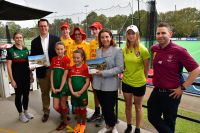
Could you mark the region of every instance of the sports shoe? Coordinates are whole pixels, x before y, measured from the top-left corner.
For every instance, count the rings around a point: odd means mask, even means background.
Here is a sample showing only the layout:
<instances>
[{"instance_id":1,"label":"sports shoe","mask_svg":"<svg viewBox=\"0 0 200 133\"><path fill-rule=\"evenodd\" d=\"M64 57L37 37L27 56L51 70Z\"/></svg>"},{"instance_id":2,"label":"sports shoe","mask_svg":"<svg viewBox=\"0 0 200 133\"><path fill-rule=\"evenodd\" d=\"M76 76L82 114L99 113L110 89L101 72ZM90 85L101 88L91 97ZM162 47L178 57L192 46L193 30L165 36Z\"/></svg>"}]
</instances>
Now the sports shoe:
<instances>
[{"instance_id":1,"label":"sports shoe","mask_svg":"<svg viewBox=\"0 0 200 133\"><path fill-rule=\"evenodd\" d=\"M97 127L101 127L102 126L104 121L104 118L101 114L100 118L96 119L96 123L95 126Z\"/></svg>"},{"instance_id":2,"label":"sports shoe","mask_svg":"<svg viewBox=\"0 0 200 133\"><path fill-rule=\"evenodd\" d=\"M80 129L78 133L84 133L86 128L86 125L82 125L81 123Z\"/></svg>"},{"instance_id":3,"label":"sports shoe","mask_svg":"<svg viewBox=\"0 0 200 133\"><path fill-rule=\"evenodd\" d=\"M102 128L102 129L97 132L99 133L106 133L113 130L111 129L113 128L107 128L106 127Z\"/></svg>"},{"instance_id":4,"label":"sports shoe","mask_svg":"<svg viewBox=\"0 0 200 133\"><path fill-rule=\"evenodd\" d=\"M94 113L91 117L87 119L87 122L92 122L100 118L101 118L101 114L98 114Z\"/></svg>"},{"instance_id":5,"label":"sports shoe","mask_svg":"<svg viewBox=\"0 0 200 133\"><path fill-rule=\"evenodd\" d=\"M32 114L28 112L24 112L25 117L29 119L33 119L34 118L33 114Z\"/></svg>"},{"instance_id":6,"label":"sports shoe","mask_svg":"<svg viewBox=\"0 0 200 133\"><path fill-rule=\"evenodd\" d=\"M132 131L132 126L127 126L127 127L124 132L125 133L131 133Z\"/></svg>"},{"instance_id":7,"label":"sports shoe","mask_svg":"<svg viewBox=\"0 0 200 133\"><path fill-rule=\"evenodd\" d=\"M135 128L135 129L134 133L140 133L140 128Z\"/></svg>"},{"instance_id":8,"label":"sports shoe","mask_svg":"<svg viewBox=\"0 0 200 133\"><path fill-rule=\"evenodd\" d=\"M82 124L77 124L74 129L74 133L79 133L81 125Z\"/></svg>"},{"instance_id":9,"label":"sports shoe","mask_svg":"<svg viewBox=\"0 0 200 133\"><path fill-rule=\"evenodd\" d=\"M113 130L112 128L112 133L118 133L117 128L114 126Z\"/></svg>"},{"instance_id":10,"label":"sports shoe","mask_svg":"<svg viewBox=\"0 0 200 133\"><path fill-rule=\"evenodd\" d=\"M27 118L26 117L24 114L25 113L21 113L19 116L19 120L22 122L26 123L30 120Z\"/></svg>"}]
</instances>

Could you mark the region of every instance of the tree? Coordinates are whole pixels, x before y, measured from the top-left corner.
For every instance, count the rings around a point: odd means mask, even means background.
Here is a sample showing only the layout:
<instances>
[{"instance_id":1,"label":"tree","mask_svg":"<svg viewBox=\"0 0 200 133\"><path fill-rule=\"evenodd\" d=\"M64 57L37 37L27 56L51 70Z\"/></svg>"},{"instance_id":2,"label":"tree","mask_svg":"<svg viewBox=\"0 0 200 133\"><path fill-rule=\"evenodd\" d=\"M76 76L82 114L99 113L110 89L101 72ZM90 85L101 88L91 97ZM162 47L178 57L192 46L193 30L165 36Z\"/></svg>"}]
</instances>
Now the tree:
<instances>
[{"instance_id":1,"label":"tree","mask_svg":"<svg viewBox=\"0 0 200 133\"><path fill-rule=\"evenodd\" d=\"M10 32L11 38L12 36L15 32L16 32L20 31L21 27L20 25L15 24L15 22L8 22L5 24L9 26L8 27Z\"/></svg>"}]
</instances>

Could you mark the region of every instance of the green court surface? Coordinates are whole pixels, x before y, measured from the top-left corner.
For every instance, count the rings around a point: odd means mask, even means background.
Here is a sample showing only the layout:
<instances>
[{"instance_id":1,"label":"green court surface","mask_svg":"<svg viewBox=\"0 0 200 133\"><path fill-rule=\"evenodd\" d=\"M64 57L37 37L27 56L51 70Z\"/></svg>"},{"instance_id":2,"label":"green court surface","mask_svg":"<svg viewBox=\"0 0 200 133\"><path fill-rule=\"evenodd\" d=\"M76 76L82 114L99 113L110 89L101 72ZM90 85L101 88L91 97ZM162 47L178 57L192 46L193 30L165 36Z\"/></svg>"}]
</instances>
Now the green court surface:
<instances>
[{"instance_id":1,"label":"green court surface","mask_svg":"<svg viewBox=\"0 0 200 133\"><path fill-rule=\"evenodd\" d=\"M200 41L172 41L175 43L185 48L186 50L187 48L187 50L196 61L200 64ZM125 45L126 44L121 44L120 48L121 47L122 49ZM145 43L144 41L144 43L142 42L144 45Z\"/></svg>"}]
</instances>

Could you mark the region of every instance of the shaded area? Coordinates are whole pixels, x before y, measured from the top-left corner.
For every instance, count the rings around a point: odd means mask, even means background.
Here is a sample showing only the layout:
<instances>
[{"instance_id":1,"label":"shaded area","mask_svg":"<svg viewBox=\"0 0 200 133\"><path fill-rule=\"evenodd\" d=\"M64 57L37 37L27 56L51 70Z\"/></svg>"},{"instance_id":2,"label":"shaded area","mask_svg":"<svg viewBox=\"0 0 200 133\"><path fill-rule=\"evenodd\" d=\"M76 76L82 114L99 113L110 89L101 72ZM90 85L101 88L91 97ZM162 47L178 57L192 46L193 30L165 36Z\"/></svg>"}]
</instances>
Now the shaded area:
<instances>
[{"instance_id":1,"label":"shaded area","mask_svg":"<svg viewBox=\"0 0 200 133\"><path fill-rule=\"evenodd\" d=\"M27 7L20 5L5 1L6 0L0 0L0 20L26 20L39 19L43 17L52 13L53 12L45 11L41 10L28 7Z\"/></svg>"}]
</instances>

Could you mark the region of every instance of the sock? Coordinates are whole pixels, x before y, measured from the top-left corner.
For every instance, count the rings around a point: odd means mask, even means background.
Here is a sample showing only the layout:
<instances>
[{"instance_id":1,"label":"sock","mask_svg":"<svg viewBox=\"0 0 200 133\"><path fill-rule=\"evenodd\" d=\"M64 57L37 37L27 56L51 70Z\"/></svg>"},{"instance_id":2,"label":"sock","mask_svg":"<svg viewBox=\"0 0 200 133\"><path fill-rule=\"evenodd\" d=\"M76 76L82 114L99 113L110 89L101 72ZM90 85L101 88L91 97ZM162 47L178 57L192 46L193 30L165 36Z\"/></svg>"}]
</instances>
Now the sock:
<instances>
[{"instance_id":1,"label":"sock","mask_svg":"<svg viewBox=\"0 0 200 133\"><path fill-rule=\"evenodd\" d=\"M100 107L95 107L95 114L100 114Z\"/></svg>"},{"instance_id":2,"label":"sock","mask_svg":"<svg viewBox=\"0 0 200 133\"><path fill-rule=\"evenodd\" d=\"M80 108L81 120L81 124L85 125L86 121L87 112L86 108L82 108L81 110Z\"/></svg>"}]
</instances>

